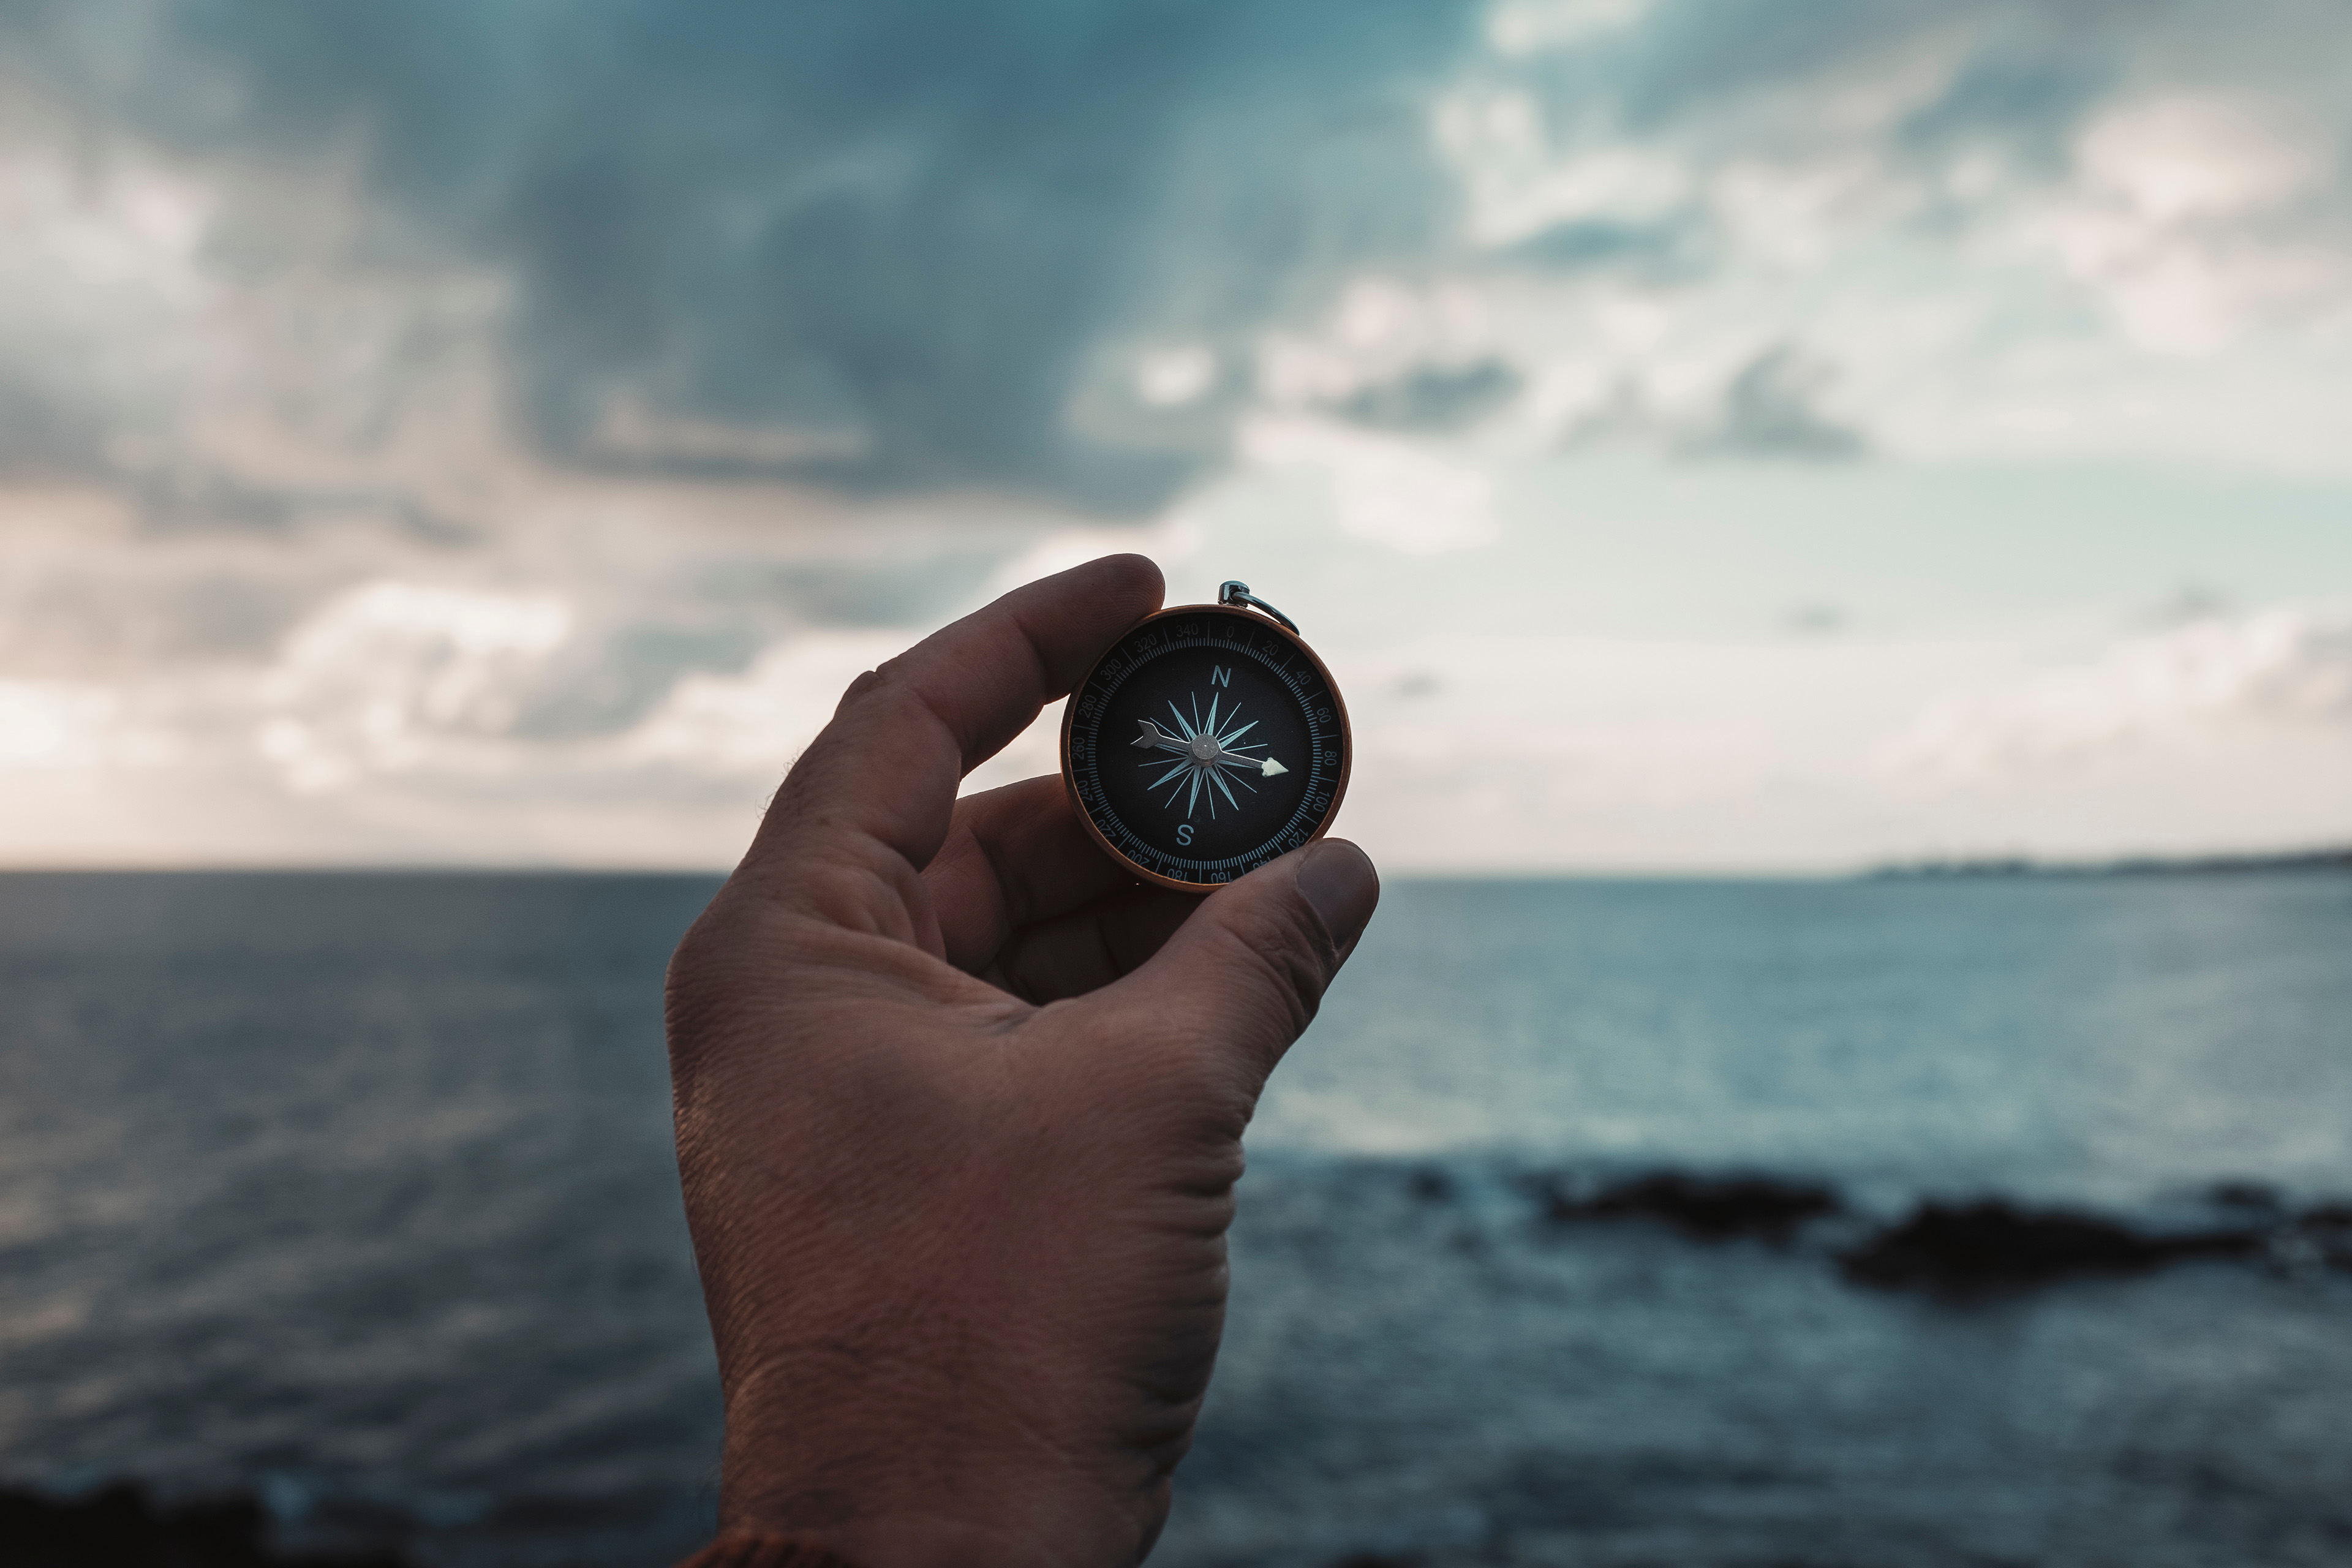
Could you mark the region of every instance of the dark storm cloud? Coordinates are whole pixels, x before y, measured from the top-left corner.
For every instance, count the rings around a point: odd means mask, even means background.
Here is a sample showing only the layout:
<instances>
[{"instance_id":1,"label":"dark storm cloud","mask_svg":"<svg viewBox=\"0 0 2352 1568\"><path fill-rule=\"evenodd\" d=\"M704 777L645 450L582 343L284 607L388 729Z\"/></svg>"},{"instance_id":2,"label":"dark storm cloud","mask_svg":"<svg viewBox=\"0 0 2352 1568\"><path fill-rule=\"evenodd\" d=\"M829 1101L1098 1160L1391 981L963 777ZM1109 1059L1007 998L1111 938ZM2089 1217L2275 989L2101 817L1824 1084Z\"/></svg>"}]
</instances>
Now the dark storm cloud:
<instances>
[{"instance_id":1,"label":"dark storm cloud","mask_svg":"<svg viewBox=\"0 0 2352 1568\"><path fill-rule=\"evenodd\" d=\"M1935 153L1981 140L1992 140L2023 155L2031 163L2047 170L2063 163L2069 137L2112 83L2116 68L2113 59L2053 58L2023 53L2006 44L1973 56L1935 99L1906 118L1898 130L1898 145L1914 152Z\"/></svg>"},{"instance_id":2,"label":"dark storm cloud","mask_svg":"<svg viewBox=\"0 0 2352 1568\"><path fill-rule=\"evenodd\" d=\"M0 475L84 470L100 462L109 429L105 411L68 389L43 383L55 379L21 374L30 367L0 363Z\"/></svg>"},{"instance_id":3,"label":"dark storm cloud","mask_svg":"<svg viewBox=\"0 0 2352 1568\"><path fill-rule=\"evenodd\" d=\"M7 8L54 79L180 147L249 159L360 134L378 200L465 255L510 267L521 284L509 346L531 428L552 451L575 460L643 464L647 455L599 438L614 408L818 436L812 467L852 483L1012 483L1116 510L1154 504L1211 450L1074 434L1064 415L1105 346L1147 335L1246 330L1348 266L1428 248L1447 206L1422 119L1426 94L1475 39L1477 6L1464 0L897 0L821 5L709 0L170 0L159 6L16 4Z\"/></svg>"},{"instance_id":4,"label":"dark storm cloud","mask_svg":"<svg viewBox=\"0 0 2352 1568\"><path fill-rule=\"evenodd\" d=\"M198 156L257 166L362 148L373 224L360 227L363 264L448 260L496 268L515 282L504 345L525 426L550 454L574 464L713 475L795 474L857 486L1002 485L1110 512L1148 511L1222 452L1232 414L1250 401L1247 343L1259 326L1318 310L1333 280L1366 268L1457 262L1453 178L1432 160L1431 99L1475 55L1484 0L0 0L0 45L51 94ZM1555 128L1598 124L1618 140L1685 141L1698 165L1814 126L1804 111L1742 117L1751 99L1797 103L1932 55L1942 85L1880 138L1879 153L1927 166L1992 145L2012 169L2055 175L2074 134L2151 48L2190 54L2207 36L2291 57L2293 26L2232 25L2223 13L2106 0L1662 0L1633 24L1518 60L1481 62L1538 93ZM1484 258L1504 268L1695 285L1742 262L1699 197L1654 217L1573 216ZM105 466L110 410L0 367L0 466ZM1201 344L1219 367L1208 392L1174 406L1137 396L1138 355L1171 344ZM1410 427L1503 384L1382 388L1357 416ZM289 504L213 488L171 515L267 529ZM264 267L268 247L215 236L214 265ZM1930 207L1920 222L1965 224L1968 211Z\"/></svg>"}]
</instances>

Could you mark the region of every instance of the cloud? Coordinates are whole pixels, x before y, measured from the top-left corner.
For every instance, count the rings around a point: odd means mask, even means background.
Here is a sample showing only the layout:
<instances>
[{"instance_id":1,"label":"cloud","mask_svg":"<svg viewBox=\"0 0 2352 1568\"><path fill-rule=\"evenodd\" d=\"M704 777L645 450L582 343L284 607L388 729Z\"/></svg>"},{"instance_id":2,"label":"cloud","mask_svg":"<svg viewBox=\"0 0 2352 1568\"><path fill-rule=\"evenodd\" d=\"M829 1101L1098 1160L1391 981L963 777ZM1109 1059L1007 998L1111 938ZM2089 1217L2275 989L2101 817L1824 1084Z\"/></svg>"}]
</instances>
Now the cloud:
<instances>
[{"instance_id":1,"label":"cloud","mask_svg":"<svg viewBox=\"0 0 2352 1568\"><path fill-rule=\"evenodd\" d=\"M2084 129L2076 155L2086 180L2159 222L2236 215L2275 208L2318 187L2331 174L2332 160L2322 143L2284 123L2262 102L2177 94L2118 107Z\"/></svg>"},{"instance_id":2,"label":"cloud","mask_svg":"<svg viewBox=\"0 0 2352 1568\"><path fill-rule=\"evenodd\" d=\"M205 187L149 160L134 159L99 176L76 169L69 149L27 131L12 113L0 121L0 472L89 471L106 463L110 444L124 435L152 434L199 369L203 345L187 325L212 296L200 252L212 205Z\"/></svg>"},{"instance_id":3,"label":"cloud","mask_svg":"<svg viewBox=\"0 0 2352 1568\"><path fill-rule=\"evenodd\" d=\"M1819 402L1835 380L1832 368L1784 343L1763 351L1737 372L1725 388L1717 417L1685 439L1685 449L1693 453L1834 460L1854 458L1865 452L1868 442L1857 429L1823 413Z\"/></svg>"},{"instance_id":4,"label":"cloud","mask_svg":"<svg viewBox=\"0 0 2352 1568\"><path fill-rule=\"evenodd\" d=\"M1481 79L1440 100L1433 114L1433 133L1463 183L1464 228L1470 242L1482 247L1525 247L1535 237L1574 226L1637 231L1685 210L1696 193L1697 172L1680 150L1623 140L1562 134L1541 96L1521 88L1500 88Z\"/></svg>"},{"instance_id":5,"label":"cloud","mask_svg":"<svg viewBox=\"0 0 2352 1568\"><path fill-rule=\"evenodd\" d=\"M2133 341L2156 352L2200 355L2226 348L2249 331L2342 309L2352 296L2352 219L2333 200L2336 166L2327 136L2316 125L2300 124L2290 107L2258 97L2174 92L2117 105L2086 126L2075 148L2076 184L2045 219L2050 241L2070 273L2101 292Z\"/></svg>"},{"instance_id":6,"label":"cloud","mask_svg":"<svg viewBox=\"0 0 2352 1568\"><path fill-rule=\"evenodd\" d=\"M1646 300L1684 318L1678 347L1721 363L1727 340L1805 339L1894 416L1880 445L2000 439L2002 398L1957 420L1933 393L2030 347L2033 289L2005 272L2024 251L2109 310L2134 348L2210 353L2253 329L2352 310L2342 197L2325 153L2345 114L2292 48L2240 47L2247 37L2334 37L2329 13L2299 0L2259 0L2252 13L2139 13L2100 1L1936 0L1904 6L1685 0L1308 0L1291 5L883 0L850 10L604 0L572 5L92 0L0 13L26 97L0 140L39 155L0 163L0 207L21 230L0 324L0 458L130 474L151 515L205 528L300 526L314 517L460 533L469 521L406 465L381 464L372 482L257 473L253 431L223 453L224 407L356 458L436 405L516 417L541 458L598 473L804 479L867 491L1010 489L1099 515L1151 516L1227 462L1235 424L1292 379L1280 339L1370 275L1434 291L1449 280L1521 275L1510 344L1382 371L1344 390L1379 423L1479 358L1528 385L1611 349L1571 323ZM1923 244L1963 263L1940 287L1979 296L1979 330L1926 348L1862 317L1911 307L1885 252ZM1610 360L1603 374L1663 388L1686 367Z\"/></svg>"},{"instance_id":7,"label":"cloud","mask_svg":"<svg viewBox=\"0 0 2352 1568\"><path fill-rule=\"evenodd\" d=\"M1494 47L1504 56L1525 55L1587 40L1628 26L1652 9L1653 0L1504 0L1487 13L1487 36Z\"/></svg>"},{"instance_id":8,"label":"cloud","mask_svg":"<svg viewBox=\"0 0 2352 1568\"><path fill-rule=\"evenodd\" d=\"M629 763L662 764L691 776L731 778L764 793L830 719L845 689L858 675L904 650L915 637L877 631L799 638L770 648L739 676L695 674L679 682L645 721L621 739L616 749Z\"/></svg>"},{"instance_id":9,"label":"cloud","mask_svg":"<svg viewBox=\"0 0 2352 1568\"><path fill-rule=\"evenodd\" d=\"M1861 428L1828 412L1823 405L1837 378L1834 366L1791 342L1768 346L1738 363L1718 388L1663 406L1637 379L1622 376L1580 408L1562 435L1562 446L1569 450L1630 448L1694 458L1728 458L1771 460L1842 461L1866 456L1872 444Z\"/></svg>"},{"instance_id":10,"label":"cloud","mask_svg":"<svg viewBox=\"0 0 2352 1568\"><path fill-rule=\"evenodd\" d=\"M1253 422L1243 433L1239 447L1246 460L1271 468L1295 468L1317 475L1328 486L1332 518L1342 535L1412 555L1443 554L1494 543L1502 534L1493 509L1493 483L1482 468L1402 440L1319 419L1269 416Z\"/></svg>"},{"instance_id":11,"label":"cloud","mask_svg":"<svg viewBox=\"0 0 2352 1568\"><path fill-rule=\"evenodd\" d=\"M118 705L105 691L64 683L0 680L0 764L15 768L56 766L92 762L90 741L104 731L114 718Z\"/></svg>"},{"instance_id":12,"label":"cloud","mask_svg":"<svg viewBox=\"0 0 2352 1568\"><path fill-rule=\"evenodd\" d=\"M1553 271L1587 273L1613 268L1658 284L1694 280L1714 264L1712 227L1692 213L1660 221L1627 222L1608 218L1573 217L1547 226L1508 247L1502 254L1504 259Z\"/></svg>"},{"instance_id":13,"label":"cloud","mask_svg":"<svg viewBox=\"0 0 2352 1568\"><path fill-rule=\"evenodd\" d=\"M1447 431L1467 426L1508 404L1522 387L1522 376L1506 362L1491 357L1458 366L1421 364L1392 380L1360 389L1338 404L1336 411L1352 421L1377 428Z\"/></svg>"},{"instance_id":14,"label":"cloud","mask_svg":"<svg viewBox=\"0 0 2352 1568\"><path fill-rule=\"evenodd\" d=\"M397 221L373 239L499 271L515 285L503 332L530 431L555 455L635 467L801 471L860 484L1024 483L1111 511L1152 508L1214 447L1119 446L1069 430L1064 410L1103 342L1144 332L1193 336L1254 324L1302 280L1423 244L1444 199L1417 116L1397 85L1437 72L1476 43L1477 5L1311 0L1271 11L1242 0L1179 5L879 1L846 8L602 0L584 5L167 3L92 0L74 15L18 13L21 55L90 112L206 160L317 164L324 149L352 148L370 205Z\"/></svg>"},{"instance_id":15,"label":"cloud","mask_svg":"<svg viewBox=\"0 0 2352 1568\"><path fill-rule=\"evenodd\" d=\"M2280 608L2234 620L2205 619L2167 633L2121 643L2089 666L2057 672L2014 690L1954 700L1931 710L1880 750L1879 763L1891 773L1968 777L2077 763L2149 744L2185 741L2224 741L2250 731L2343 732L2352 730L2352 612L2338 608Z\"/></svg>"},{"instance_id":16,"label":"cloud","mask_svg":"<svg viewBox=\"0 0 2352 1568\"><path fill-rule=\"evenodd\" d=\"M530 681L572 629L572 613L562 601L545 594L499 595L397 582L362 585L329 605L292 634L260 691L266 715L257 735L260 752L281 769L290 789L306 794L340 789L368 774L459 766L516 729Z\"/></svg>"}]
</instances>

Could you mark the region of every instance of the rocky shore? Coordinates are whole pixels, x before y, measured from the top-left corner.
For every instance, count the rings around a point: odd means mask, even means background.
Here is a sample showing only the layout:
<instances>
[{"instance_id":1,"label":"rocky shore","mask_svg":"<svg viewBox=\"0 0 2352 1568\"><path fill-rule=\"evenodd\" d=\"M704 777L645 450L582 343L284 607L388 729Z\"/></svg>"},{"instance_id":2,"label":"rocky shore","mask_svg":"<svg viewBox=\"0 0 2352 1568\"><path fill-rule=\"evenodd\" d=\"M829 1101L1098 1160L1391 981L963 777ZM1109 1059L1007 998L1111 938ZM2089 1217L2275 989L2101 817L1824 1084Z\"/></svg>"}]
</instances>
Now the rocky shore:
<instances>
[{"instance_id":1,"label":"rocky shore","mask_svg":"<svg viewBox=\"0 0 2352 1568\"><path fill-rule=\"evenodd\" d=\"M2296 1207L2266 1187L2228 1183L2201 1194L2196 1222L2168 1230L2070 1209L2029 1207L2000 1197L1921 1201L1899 1220L1874 1225L1855 1214L1842 1194L1823 1184L1749 1173L1717 1174L1664 1172L1595 1185L1559 1173L1534 1175L1525 1183L1547 1227L1629 1220L1660 1225L1693 1240L1713 1243L1746 1238L1782 1247L1797 1245L1818 1230L1832 1230L1821 1248L1850 1282L1873 1289L1915 1290L1956 1299L2019 1291L2076 1279L2140 1275L2177 1263L2203 1259L2257 1266L2282 1272L2352 1271L2352 1203L2328 1202ZM1425 1195L1434 1189L1427 1174L1415 1177L1412 1191Z\"/></svg>"}]
</instances>

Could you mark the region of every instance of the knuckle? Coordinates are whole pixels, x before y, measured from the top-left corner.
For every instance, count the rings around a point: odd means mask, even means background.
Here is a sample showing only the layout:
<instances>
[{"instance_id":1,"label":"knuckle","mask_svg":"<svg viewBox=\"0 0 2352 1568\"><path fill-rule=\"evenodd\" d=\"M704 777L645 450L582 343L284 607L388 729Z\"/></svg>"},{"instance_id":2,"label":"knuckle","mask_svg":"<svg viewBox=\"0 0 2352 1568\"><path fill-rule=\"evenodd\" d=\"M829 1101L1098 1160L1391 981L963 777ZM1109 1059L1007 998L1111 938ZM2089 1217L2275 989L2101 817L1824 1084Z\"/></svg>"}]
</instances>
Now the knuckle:
<instances>
[{"instance_id":1,"label":"knuckle","mask_svg":"<svg viewBox=\"0 0 2352 1568\"><path fill-rule=\"evenodd\" d=\"M881 667L865 671L856 676L845 689L839 707L845 708L870 699L891 684L890 666L886 664Z\"/></svg>"},{"instance_id":2,"label":"knuckle","mask_svg":"<svg viewBox=\"0 0 2352 1568\"><path fill-rule=\"evenodd\" d=\"M825 923L842 930L911 941L916 934L907 912L929 900L919 872L899 857L882 852L869 841L859 840L835 854L811 858L799 870L793 894L796 907Z\"/></svg>"},{"instance_id":3,"label":"knuckle","mask_svg":"<svg viewBox=\"0 0 2352 1568\"><path fill-rule=\"evenodd\" d=\"M902 657L859 674L847 686L836 709L836 718L845 717L857 710L864 710L859 722L871 722L874 713L891 714L915 710L923 702L918 687L908 679L908 671L902 668Z\"/></svg>"}]
</instances>

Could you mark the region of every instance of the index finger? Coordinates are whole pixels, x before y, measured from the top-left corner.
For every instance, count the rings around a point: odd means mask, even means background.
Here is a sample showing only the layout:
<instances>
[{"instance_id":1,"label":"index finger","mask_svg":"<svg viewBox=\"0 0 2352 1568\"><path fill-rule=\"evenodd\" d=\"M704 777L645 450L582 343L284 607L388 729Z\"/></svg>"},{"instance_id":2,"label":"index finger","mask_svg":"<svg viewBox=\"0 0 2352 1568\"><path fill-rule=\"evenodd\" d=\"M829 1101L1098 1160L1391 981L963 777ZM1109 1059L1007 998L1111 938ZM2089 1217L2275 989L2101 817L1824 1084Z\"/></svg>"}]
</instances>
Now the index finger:
<instances>
[{"instance_id":1,"label":"index finger","mask_svg":"<svg viewBox=\"0 0 2352 1568\"><path fill-rule=\"evenodd\" d=\"M1066 695L1104 647L1160 605L1163 584L1158 566L1142 555L1108 556L1026 585L947 627L852 683L828 725L796 763L769 809L744 864L747 870L828 846L861 858L872 851L897 858L909 874L919 872L939 850L948 832L959 782L1031 724L1045 704Z\"/></svg>"}]
</instances>

